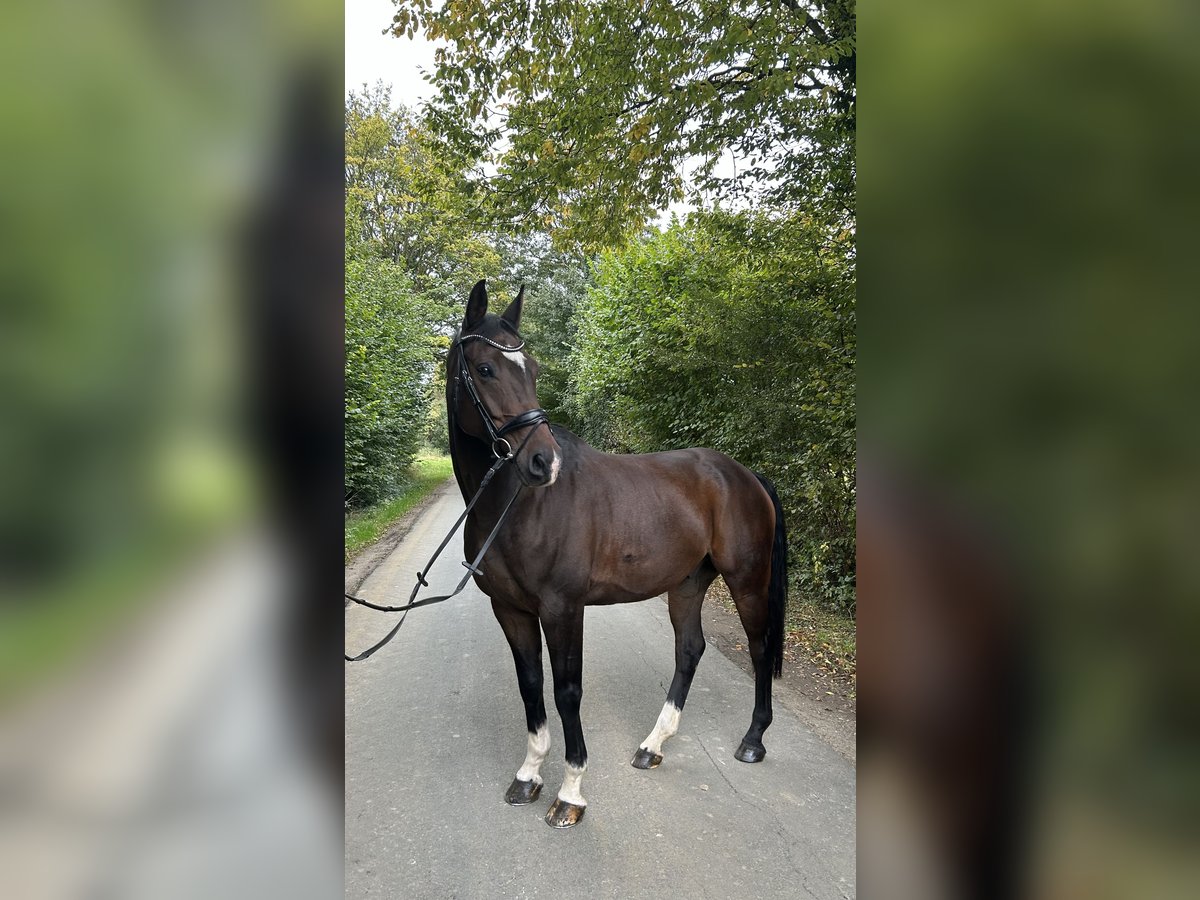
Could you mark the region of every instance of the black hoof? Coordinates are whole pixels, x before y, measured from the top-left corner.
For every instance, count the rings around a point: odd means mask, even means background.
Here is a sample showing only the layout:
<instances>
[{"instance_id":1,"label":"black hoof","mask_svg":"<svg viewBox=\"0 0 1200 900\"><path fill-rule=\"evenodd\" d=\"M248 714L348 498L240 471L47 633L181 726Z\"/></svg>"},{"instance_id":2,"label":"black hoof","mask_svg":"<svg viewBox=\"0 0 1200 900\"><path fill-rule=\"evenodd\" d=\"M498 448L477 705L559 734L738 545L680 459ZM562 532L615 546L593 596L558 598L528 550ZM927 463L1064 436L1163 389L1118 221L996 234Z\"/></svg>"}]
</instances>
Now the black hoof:
<instances>
[{"instance_id":1,"label":"black hoof","mask_svg":"<svg viewBox=\"0 0 1200 900\"><path fill-rule=\"evenodd\" d=\"M557 828L567 828L575 825L582 819L587 807L575 805L557 798L556 799L545 816L545 821L551 826Z\"/></svg>"},{"instance_id":2,"label":"black hoof","mask_svg":"<svg viewBox=\"0 0 1200 900\"><path fill-rule=\"evenodd\" d=\"M639 769L652 769L658 767L661 763L663 759L661 754L654 753L644 748L639 748L631 762L632 766Z\"/></svg>"},{"instance_id":3,"label":"black hoof","mask_svg":"<svg viewBox=\"0 0 1200 900\"><path fill-rule=\"evenodd\" d=\"M538 799L542 785L541 783L532 781L522 781L515 778L505 794L505 802L514 806L526 805Z\"/></svg>"},{"instance_id":4,"label":"black hoof","mask_svg":"<svg viewBox=\"0 0 1200 900\"><path fill-rule=\"evenodd\" d=\"M760 762L765 758L766 752L765 747L761 745L756 746L749 744L743 740L734 755L737 760L747 763L755 763Z\"/></svg>"}]
</instances>

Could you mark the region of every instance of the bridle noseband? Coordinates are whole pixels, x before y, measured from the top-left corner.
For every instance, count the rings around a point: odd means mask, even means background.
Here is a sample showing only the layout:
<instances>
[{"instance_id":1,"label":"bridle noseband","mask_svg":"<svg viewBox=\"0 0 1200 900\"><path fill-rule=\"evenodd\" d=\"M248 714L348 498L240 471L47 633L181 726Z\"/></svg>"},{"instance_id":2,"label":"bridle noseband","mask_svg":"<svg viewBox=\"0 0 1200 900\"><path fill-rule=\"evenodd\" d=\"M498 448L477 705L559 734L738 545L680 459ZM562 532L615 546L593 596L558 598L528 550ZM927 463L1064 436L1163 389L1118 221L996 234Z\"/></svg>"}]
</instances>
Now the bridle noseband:
<instances>
[{"instance_id":1,"label":"bridle noseband","mask_svg":"<svg viewBox=\"0 0 1200 900\"><path fill-rule=\"evenodd\" d=\"M459 384L463 385L484 424L491 441L491 450L496 458L513 457L515 453L505 435L524 427L535 426L544 423L549 424L549 416L543 408L529 409L514 416L497 429L490 414L480 396L466 360L463 344L471 340L479 340L504 352L518 352L524 347L526 341L522 340L515 346L505 346L478 333L459 337L452 349L457 349L459 354L458 372L455 378L455 407L457 407L457 395Z\"/></svg>"}]
</instances>

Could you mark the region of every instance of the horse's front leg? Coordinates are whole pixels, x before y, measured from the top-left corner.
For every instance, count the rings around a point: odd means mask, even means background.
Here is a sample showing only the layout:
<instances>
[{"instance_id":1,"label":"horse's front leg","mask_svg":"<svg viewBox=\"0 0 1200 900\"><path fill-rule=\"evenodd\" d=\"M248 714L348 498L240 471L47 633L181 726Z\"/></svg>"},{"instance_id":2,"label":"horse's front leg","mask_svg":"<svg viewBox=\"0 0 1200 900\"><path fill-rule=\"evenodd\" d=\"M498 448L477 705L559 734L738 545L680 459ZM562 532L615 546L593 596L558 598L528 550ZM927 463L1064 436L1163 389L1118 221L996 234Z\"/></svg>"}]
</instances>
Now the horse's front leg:
<instances>
[{"instance_id":1,"label":"horse's front leg","mask_svg":"<svg viewBox=\"0 0 1200 900\"><path fill-rule=\"evenodd\" d=\"M503 630L513 653L519 687L525 708L528 734L526 758L505 795L506 802L513 806L531 803L538 798L543 782L539 769L551 746L543 695L543 672L541 658L542 643L536 615L499 603L493 599L492 604L495 615Z\"/></svg>"},{"instance_id":2,"label":"horse's front leg","mask_svg":"<svg viewBox=\"0 0 1200 900\"><path fill-rule=\"evenodd\" d=\"M574 825L583 817L587 803L581 792L581 780L587 764L587 754L580 718L580 707L582 694L583 608L581 604L575 608L543 620L554 680L555 702L563 724L566 762L564 779L556 799L547 812L546 820L552 827L565 828Z\"/></svg>"}]
</instances>

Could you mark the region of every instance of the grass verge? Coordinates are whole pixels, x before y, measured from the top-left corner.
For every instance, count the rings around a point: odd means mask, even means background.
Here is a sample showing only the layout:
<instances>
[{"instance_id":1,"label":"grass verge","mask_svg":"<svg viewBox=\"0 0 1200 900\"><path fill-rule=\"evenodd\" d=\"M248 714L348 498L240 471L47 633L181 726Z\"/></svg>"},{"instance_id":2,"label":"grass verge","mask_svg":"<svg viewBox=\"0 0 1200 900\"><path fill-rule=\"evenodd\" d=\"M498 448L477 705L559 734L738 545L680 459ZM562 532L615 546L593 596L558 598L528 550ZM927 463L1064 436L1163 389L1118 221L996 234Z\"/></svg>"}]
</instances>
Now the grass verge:
<instances>
[{"instance_id":1,"label":"grass verge","mask_svg":"<svg viewBox=\"0 0 1200 900\"><path fill-rule=\"evenodd\" d=\"M448 456L432 455L419 455L409 469L406 485L398 496L381 504L350 513L345 520L345 562L349 563L358 553L378 540L394 522L413 508L436 488L453 475L452 462Z\"/></svg>"}]
</instances>

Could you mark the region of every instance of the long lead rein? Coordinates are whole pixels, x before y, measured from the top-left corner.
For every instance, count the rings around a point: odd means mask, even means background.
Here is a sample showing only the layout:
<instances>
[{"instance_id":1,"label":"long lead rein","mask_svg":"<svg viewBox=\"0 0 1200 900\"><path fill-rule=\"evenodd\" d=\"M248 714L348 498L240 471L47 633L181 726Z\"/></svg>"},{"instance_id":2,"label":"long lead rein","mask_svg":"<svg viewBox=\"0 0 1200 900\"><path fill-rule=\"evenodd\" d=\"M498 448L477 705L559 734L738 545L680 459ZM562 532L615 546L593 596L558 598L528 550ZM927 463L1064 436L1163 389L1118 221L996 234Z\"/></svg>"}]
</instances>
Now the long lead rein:
<instances>
[{"instance_id":1,"label":"long lead rein","mask_svg":"<svg viewBox=\"0 0 1200 900\"><path fill-rule=\"evenodd\" d=\"M538 425L548 420L542 409L529 410L516 416L497 432L486 409L477 394L462 355L460 338L460 373L456 381L465 380L469 394L493 438L493 453L497 444L503 442L509 449L503 456L496 452L497 458L482 480L478 489L450 531L442 541L422 571L418 574L407 605L394 607L379 605L347 593L344 598L359 605L382 612L403 612L400 620L381 640L357 656L344 655L346 662L356 662L368 658L392 639L403 624L411 609L448 600L462 591L470 578L480 572L479 565L498 533L524 485L520 485L509 500L488 537L472 563L462 562L468 570L451 594L415 600L416 596L422 586L429 587L426 577L433 565L466 518L498 470L518 455L532 436ZM529 424L533 425L515 452L502 436L510 431ZM501 346L485 338L480 338L495 346Z\"/></svg>"},{"instance_id":2,"label":"long lead rein","mask_svg":"<svg viewBox=\"0 0 1200 900\"><path fill-rule=\"evenodd\" d=\"M430 569L461 525L492 476L512 456L507 456L499 459L489 471L476 494L429 560L423 572L417 573L417 580L410 595L410 602L403 606L395 607L377 605L348 593L344 594L346 599L365 607L384 612L404 612L399 621L379 642L354 657L344 654L346 662L356 662L368 658L391 640L403 624L410 609L445 601L452 598L462 591L471 577L480 572L479 565L493 542L524 485L519 485L506 505L491 532L473 561L461 563L469 570L450 594L415 600L416 595L422 586L429 587L426 578Z\"/></svg>"}]
</instances>

